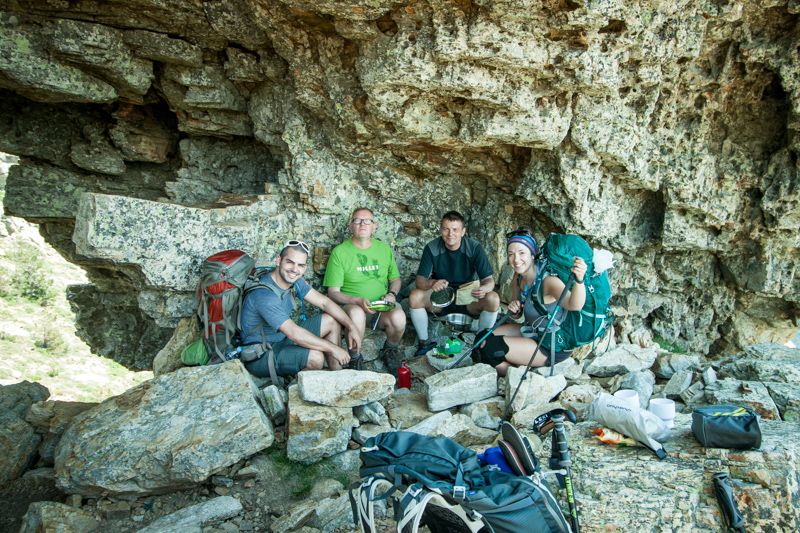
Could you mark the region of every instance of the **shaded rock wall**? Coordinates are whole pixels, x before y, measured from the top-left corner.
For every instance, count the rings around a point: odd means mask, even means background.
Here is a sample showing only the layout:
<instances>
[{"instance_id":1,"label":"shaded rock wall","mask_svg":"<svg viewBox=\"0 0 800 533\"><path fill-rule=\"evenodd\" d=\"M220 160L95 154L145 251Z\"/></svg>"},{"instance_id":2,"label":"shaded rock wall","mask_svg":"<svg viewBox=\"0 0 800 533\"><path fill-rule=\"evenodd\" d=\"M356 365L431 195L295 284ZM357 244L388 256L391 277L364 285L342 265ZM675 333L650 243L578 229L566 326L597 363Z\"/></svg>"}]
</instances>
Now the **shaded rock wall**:
<instances>
[{"instance_id":1,"label":"shaded rock wall","mask_svg":"<svg viewBox=\"0 0 800 533\"><path fill-rule=\"evenodd\" d=\"M96 350L137 368L147 367L177 321L191 312L191 289L200 258L222 247L241 246L267 263L283 240L296 236L314 243L313 267L319 275L330 248L343 237L347 213L358 204L374 205L380 220L379 234L397 249L402 273L410 279L425 241L435 235L439 214L452 207L465 212L472 235L485 242L499 271L504 259L502 231L522 222L532 224L540 237L553 230L576 232L617 253L618 333L630 337L646 329L681 348L703 353L723 351L757 341L786 340L797 326L800 293L798 143L800 89L798 7L795 1L606 2L526 0L326 1L126 1L109 4L83 0L68 3L0 1L0 150L23 158L8 176L6 212L43 224L43 233L65 256L86 268L95 288L74 290L82 328ZM109 316L99 334L96 321Z\"/></svg>"}]
</instances>

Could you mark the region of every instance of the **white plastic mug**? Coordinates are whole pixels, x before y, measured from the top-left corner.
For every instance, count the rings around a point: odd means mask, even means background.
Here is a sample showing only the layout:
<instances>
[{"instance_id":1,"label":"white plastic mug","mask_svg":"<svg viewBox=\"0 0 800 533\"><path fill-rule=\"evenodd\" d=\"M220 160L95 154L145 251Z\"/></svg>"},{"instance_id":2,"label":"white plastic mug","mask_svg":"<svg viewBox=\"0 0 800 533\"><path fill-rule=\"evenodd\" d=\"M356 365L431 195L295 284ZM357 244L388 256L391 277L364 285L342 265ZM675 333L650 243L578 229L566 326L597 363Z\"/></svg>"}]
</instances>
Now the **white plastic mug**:
<instances>
[{"instance_id":1,"label":"white plastic mug","mask_svg":"<svg viewBox=\"0 0 800 533\"><path fill-rule=\"evenodd\" d=\"M662 398L654 398L650 400L649 406L649 410L665 422L668 428L674 427L674 421L676 409L674 400Z\"/></svg>"},{"instance_id":2,"label":"white plastic mug","mask_svg":"<svg viewBox=\"0 0 800 533\"><path fill-rule=\"evenodd\" d=\"M633 410L639 409L640 405L638 392L634 390L622 389L614 392L614 397L622 401Z\"/></svg>"}]
</instances>

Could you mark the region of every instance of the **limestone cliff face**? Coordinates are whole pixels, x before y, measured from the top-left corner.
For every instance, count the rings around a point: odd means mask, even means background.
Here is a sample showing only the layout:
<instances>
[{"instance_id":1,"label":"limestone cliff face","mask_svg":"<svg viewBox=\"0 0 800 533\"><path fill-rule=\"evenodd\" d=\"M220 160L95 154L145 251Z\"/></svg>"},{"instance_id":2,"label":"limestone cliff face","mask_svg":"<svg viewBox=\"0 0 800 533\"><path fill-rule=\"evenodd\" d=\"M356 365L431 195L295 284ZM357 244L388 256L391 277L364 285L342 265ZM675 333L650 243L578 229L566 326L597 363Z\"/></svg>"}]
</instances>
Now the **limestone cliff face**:
<instances>
[{"instance_id":1,"label":"limestone cliff face","mask_svg":"<svg viewBox=\"0 0 800 533\"><path fill-rule=\"evenodd\" d=\"M687 350L708 353L763 340L784 340L796 326L800 301L800 185L798 178L800 79L797 1L392 0L139 0L62 2L2 0L0 8L0 150L23 158L8 176L6 212L42 223L45 236L69 259L86 267L94 284L71 291L84 332L96 350L133 367L147 367L179 318L192 312L191 292L200 258L224 247L242 247L267 264L282 241L296 236L314 243L314 271L323 269L328 250L343 237L347 213L358 204L373 205L380 219L379 235L396 247L404 276L411 276L425 241L435 235L439 214L453 207L467 214L472 235L485 243L499 271L504 261L502 232L520 223L532 224L540 237L553 230L579 233L619 256L614 278L620 335L637 338L649 331Z\"/></svg>"}]
</instances>

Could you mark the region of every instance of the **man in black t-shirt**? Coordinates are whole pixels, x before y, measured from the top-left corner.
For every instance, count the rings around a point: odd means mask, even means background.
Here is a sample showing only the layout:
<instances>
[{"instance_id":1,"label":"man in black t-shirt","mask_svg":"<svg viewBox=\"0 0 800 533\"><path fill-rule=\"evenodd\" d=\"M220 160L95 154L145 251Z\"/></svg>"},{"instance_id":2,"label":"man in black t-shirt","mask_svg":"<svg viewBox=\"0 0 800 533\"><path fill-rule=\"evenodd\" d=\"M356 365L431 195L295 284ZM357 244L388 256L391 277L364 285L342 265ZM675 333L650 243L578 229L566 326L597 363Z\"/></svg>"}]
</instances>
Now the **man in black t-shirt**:
<instances>
[{"instance_id":1,"label":"man in black t-shirt","mask_svg":"<svg viewBox=\"0 0 800 533\"><path fill-rule=\"evenodd\" d=\"M479 329L489 328L493 326L497 316L500 304L499 296L493 290L495 285L491 266L483 248L477 241L466 236L465 220L461 214L451 210L443 215L440 226L440 237L429 242L424 249L416 277L416 287L409 296L409 314L418 336L419 344L417 355L423 355L435 346L435 341L428 341L428 319L426 310L431 311L431 293L450 286L456 291L462 284L478 279L481 285L471 293L477 300L465 306L452 305L438 311L442 315L453 312L465 312L473 317L479 315Z\"/></svg>"}]
</instances>

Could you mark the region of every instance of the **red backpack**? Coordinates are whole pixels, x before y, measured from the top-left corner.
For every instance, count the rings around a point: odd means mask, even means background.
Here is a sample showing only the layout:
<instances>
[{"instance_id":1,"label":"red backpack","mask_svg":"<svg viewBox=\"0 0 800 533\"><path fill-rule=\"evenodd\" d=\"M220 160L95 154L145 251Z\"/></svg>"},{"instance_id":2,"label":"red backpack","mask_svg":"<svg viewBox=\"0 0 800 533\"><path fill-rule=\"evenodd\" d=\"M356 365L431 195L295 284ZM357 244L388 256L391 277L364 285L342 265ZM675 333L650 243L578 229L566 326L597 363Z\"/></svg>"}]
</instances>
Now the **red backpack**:
<instances>
[{"instance_id":1,"label":"red backpack","mask_svg":"<svg viewBox=\"0 0 800 533\"><path fill-rule=\"evenodd\" d=\"M235 348L236 344L235 336L239 327L238 323L245 283L255 266L255 261L242 250L225 250L209 257L202 262L197 292L197 311L198 321L202 329L202 337L211 363L218 363L225 360L225 353Z\"/></svg>"}]
</instances>

